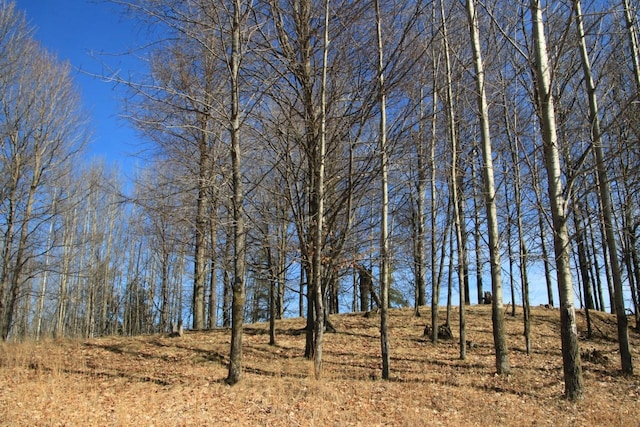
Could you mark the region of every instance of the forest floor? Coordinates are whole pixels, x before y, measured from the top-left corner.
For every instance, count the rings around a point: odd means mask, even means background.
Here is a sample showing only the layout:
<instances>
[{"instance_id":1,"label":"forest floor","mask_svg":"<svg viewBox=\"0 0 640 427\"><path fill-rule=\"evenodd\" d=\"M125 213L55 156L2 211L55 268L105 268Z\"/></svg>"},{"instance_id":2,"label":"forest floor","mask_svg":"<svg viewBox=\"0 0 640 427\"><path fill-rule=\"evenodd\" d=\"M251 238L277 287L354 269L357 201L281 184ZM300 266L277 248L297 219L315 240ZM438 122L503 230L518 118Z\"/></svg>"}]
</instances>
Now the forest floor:
<instances>
[{"instance_id":1,"label":"forest floor","mask_svg":"<svg viewBox=\"0 0 640 427\"><path fill-rule=\"evenodd\" d=\"M640 424L640 375L621 376L614 316L592 312L594 337L580 340L585 392L584 400L572 403L563 398L563 377L558 309L532 308L532 354L526 355L520 307L515 317L505 315L512 372L510 376L496 376L490 306L474 306L467 308L467 339L473 342L465 360L460 360L458 340L442 341L435 347L422 333L430 318L429 309L421 308L422 317L416 317L411 309L390 310L391 381L381 380L379 316L364 317L362 313L331 316L338 333L325 333L322 380L313 379L313 363L303 358L304 343L303 318L277 321L277 346L268 346L268 324L246 325L244 340L244 378L236 387L225 385L231 331L222 329L200 332L186 331L183 337L172 338L162 335L0 344L0 425L35 426L72 425L128 426L231 425L272 426L424 425L479 426L537 425L570 426L636 426ZM637 331L629 329L636 372L640 371L640 337ZM584 312L578 312L579 333L586 331ZM451 327L457 337L457 309L453 309Z\"/></svg>"}]
</instances>

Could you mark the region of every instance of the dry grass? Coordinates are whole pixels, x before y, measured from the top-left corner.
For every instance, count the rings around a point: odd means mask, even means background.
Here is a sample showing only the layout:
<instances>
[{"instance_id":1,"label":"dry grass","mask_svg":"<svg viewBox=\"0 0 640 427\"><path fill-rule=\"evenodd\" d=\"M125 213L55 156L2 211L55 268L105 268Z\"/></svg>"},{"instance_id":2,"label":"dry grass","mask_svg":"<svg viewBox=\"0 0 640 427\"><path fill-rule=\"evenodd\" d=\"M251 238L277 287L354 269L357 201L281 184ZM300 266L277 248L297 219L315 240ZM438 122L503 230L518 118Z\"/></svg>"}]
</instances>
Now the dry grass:
<instances>
[{"instance_id":1,"label":"dry grass","mask_svg":"<svg viewBox=\"0 0 640 427\"><path fill-rule=\"evenodd\" d=\"M574 404L563 399L558 310L539 308L533 310L533 353L525 355L521 315L506 318L512 375L504 377L494 375L490 307L476 306L468 309L467 338L475 343L464 361L459 360L457 341L443 342L436 347L421 336L429 311L423 308L421 317L414 317L412 310L391 310L392 381L380 380L378 317L365 318L360 314L335 315L331 318L339 332L325 335L323 380L313 380L312 363L302 358L305 337L297 331L305 324L301 318L278 322L278 346L269 346L266 324L246 326L244 353L245 376L243 382L233 387L224 385L230 331L187 332L183 337L148 336L131 338L111 337L84 341L63 340L37 343L3 344L0 348L0 425L259 425L263 426L390 425L450 425L465 426L542 425L567 426L582 425L635 426L640 422L640 378L620 376L614 317L600 313L594 314L595 339L581 342L582 350L592 356L584 360L585 399ZM634 359L638 362L639 333L630 330ZM579 313L580 329L584 330L584 316Z\"/></svg>"}]
</instances>

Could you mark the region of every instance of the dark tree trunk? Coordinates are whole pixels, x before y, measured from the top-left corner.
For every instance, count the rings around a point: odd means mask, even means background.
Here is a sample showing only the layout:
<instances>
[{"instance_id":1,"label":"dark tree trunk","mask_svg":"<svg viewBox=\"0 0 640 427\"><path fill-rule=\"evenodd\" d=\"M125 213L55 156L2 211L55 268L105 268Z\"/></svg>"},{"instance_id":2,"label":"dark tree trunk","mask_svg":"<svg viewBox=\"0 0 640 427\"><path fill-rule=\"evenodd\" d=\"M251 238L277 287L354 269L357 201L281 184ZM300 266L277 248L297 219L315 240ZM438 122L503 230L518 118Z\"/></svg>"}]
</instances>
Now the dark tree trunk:
<instances>
[{"instance_id":1,"label":"dark tree trunk","mask_svg":"<svg viewBox=\"0 0 640 427\"><path fill-rule=\"evenodd\" d=\"M358 266L358 272L360 295L360 311L364 312L368 311L370 307L370 303L369 296L373 288L371 271L362 266Z\"/></svg>"}]
</instances>

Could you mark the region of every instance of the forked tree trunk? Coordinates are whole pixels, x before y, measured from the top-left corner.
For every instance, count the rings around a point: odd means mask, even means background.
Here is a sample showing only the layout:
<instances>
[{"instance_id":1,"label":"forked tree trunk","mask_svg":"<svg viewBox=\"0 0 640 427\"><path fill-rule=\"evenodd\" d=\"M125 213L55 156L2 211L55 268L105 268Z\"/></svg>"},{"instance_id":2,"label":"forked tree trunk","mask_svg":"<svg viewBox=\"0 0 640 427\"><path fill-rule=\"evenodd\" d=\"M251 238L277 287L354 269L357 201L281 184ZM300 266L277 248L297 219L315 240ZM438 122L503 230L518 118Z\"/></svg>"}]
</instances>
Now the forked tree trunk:
<instances>
[{"instance_id":1,"label":"forked tree trunk","mask_svg":"<svg viewBox=\"0 0 640 427\"><path fill-rule=\"evenodd\" d=\"M320 100L321 115L320 120L320 135L314 171L315 177L314 183L315 185L314 192L316 200L315 224L313 236L314 240L314 250L312 260L312 287L314 307L314 340L313 344L314 374L316 380L320 379L322 374L322 359L324 324L324 297L322 282L322 237L324 226L324 194L326 138L326 93L329 39L329 26L330 0L325 0L324 21L322 78Z\"/></svg>"},{"instance_id":2,"label":"forked tree trunk","mask_svg":"<svg viewBox=\"0 0 640 427\"><path fill-rule=\"evenodd\" d=\"M451 198L453 205L453 220L457 251L457 266L459 289L459 356L462 361L466 359L465 305L467 292L466 267L466 256L463 219L463 205L459 191L459 184L461 180L461 174L458 169L459 157L459 141L457 137L452 89L452 75L446 19L441 1L441 13L446 73L446 94L447 128L450 145L451 155L450 169L451 173ZM453 252L449 255L453 258ZM437 330L431 333L437 334Z\"/></svg>"}]
</instances>

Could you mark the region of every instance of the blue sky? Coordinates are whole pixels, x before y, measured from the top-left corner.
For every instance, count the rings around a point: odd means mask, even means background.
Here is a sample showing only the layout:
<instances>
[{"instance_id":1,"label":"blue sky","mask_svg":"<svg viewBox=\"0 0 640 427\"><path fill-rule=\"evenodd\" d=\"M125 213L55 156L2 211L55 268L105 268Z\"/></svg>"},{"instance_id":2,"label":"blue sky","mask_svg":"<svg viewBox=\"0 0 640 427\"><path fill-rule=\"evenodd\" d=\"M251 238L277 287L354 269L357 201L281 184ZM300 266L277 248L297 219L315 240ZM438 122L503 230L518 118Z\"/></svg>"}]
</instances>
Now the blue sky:
<instances>
[{"instance_id":1,"label":"blue sky","mask_svg":"<svg viewBox=\"0 0 640 427\"><path fill-rule=\"evenodd\" d=\"M133 165L138 161L128 155L139 150L139 142L135 131L120 117L123 92L122 88L89 75L94 74L101 75L105 73L105 63L125 76L141 67L140 63L128 55L121 55L139 44L140 34L131 21L127 20L116 6L101 0L15 0L17 7L24 12L30 25L36 29L35 38L47 49L58 56L61 61L69 61L73 69L73 78L81 94L85 108L90 115L89 120L93 135L88 148L88 158L102 157L110 165L120 168L123 173L129 176L133 175Z\"/></svg>"}]
</instances>

